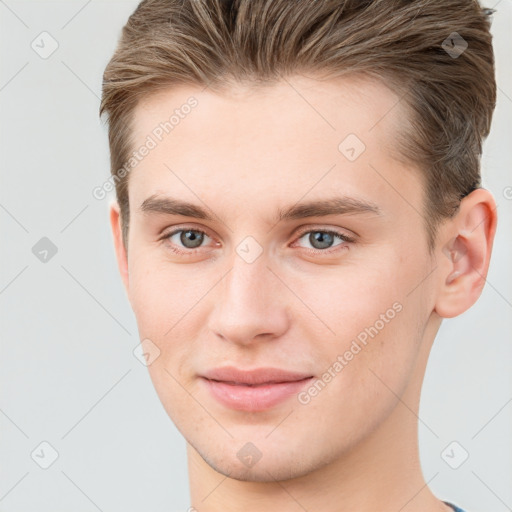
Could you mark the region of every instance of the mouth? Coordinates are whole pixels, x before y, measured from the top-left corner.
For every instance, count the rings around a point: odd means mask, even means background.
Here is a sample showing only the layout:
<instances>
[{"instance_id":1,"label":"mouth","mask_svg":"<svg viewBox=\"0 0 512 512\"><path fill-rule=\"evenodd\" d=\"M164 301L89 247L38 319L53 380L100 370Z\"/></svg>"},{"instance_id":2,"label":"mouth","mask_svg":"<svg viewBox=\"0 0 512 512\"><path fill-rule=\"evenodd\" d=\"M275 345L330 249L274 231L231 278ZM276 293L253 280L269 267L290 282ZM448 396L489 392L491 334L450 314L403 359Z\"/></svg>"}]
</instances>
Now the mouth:
<instances>
[{"instance_id":1,"label":"mouth","mask_svg":"<svg viewBox=\"0 0 512 512\"><path fill-rule=\"evenodd\" d=\"M238 385L248 385L271 384L299 381L312 376L311 374L291 371L285 369L269 367L263 367L250 370L245 370L230 366L225 366L212 369L200 375L206 379Z\"/></svg>"},{"instance_id":2,"label":"mouth","mask_svg":"<svg viewBox=\"0 0 512 512\"><path fill-rule=\"evenodd\" d=\"M224 381L212 379L208 379L214 382L218 382L230 385L237 386L258 387L275 384L281 384L289 382L299 382L305 379L303 379L296 381L272 381L264 382L259 384L255 384L240 382L228 381Z\"/></svg>"},{"instance_id":3,"label":"mouth","mask_svg":"<svg viewBox=\"0 0 512 512\"><path fill-rule=\"evenodd\" d=\"M221 381L209 379L202 379L214 399L222 405L228 408L240 411L253 412L263 411L271 408L283 403L301 391L307 384L313 380L313 377L308 377L300 380L280 382L269 382L257 384L252 384Z\"/></svg>"}]
</instances>

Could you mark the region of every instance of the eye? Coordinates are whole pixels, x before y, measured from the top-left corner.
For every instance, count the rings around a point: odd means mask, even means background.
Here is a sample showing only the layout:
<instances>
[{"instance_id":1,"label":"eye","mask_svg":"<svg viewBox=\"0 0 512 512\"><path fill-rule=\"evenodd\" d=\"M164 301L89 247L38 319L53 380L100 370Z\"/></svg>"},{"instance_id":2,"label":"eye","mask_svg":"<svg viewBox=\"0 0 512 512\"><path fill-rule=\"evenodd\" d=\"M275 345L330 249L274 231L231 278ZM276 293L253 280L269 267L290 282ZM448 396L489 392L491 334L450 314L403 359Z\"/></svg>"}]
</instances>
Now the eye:
<instances>
[{"instance_id":1,"label":"eye","mask_svg":"<svg viewBox=\"0 0 512 512\"><path fill-rule=\"evenodd\" d=\"M326 250L339 246L346 246L348 242L354 242L354 239L340 232L329 230L316 229L303 232L299 237L298 241L305 238L306 242L310 244L311 247L305 247L305 249L312 250L315 252L333 252ZM334 245L333 244L337 238L340 242Z\"/></svg>"},{"instance_id":2,"label":"eye","mask_svg":"<svg viewBox=\"0 0 512 512\"><path fill-rule=\"evenodd\" d=\"M327 253L336 252L336 247L341 246L339 250L344 249L348 243L355 242L355 239L343 233L334 230L316 229L310 229L301 233L295 244L303 239L311 246L307 247L302 246L305 250L317 253ZM161 239L168 243L169 249L177 254L186 255L194 254L204 243L213 240L206 232L200 229L186 228L176 229L163 235ZM335 244L336 239L340 242Z\"/></svg>"},{"instance_id":3,"label":"eye","mask_svg":"<svg viewBox=\"0 0 512 512\"><path fill-rule=\"evenodd\" d=\"M166 234L162 238L162 239L170 242L170 249L179 254L194 252L194 249L199 248L206 239L211 239L204 231L197 229L184 228L180 229L177 229Z\"/></svg>"}]
</instances>

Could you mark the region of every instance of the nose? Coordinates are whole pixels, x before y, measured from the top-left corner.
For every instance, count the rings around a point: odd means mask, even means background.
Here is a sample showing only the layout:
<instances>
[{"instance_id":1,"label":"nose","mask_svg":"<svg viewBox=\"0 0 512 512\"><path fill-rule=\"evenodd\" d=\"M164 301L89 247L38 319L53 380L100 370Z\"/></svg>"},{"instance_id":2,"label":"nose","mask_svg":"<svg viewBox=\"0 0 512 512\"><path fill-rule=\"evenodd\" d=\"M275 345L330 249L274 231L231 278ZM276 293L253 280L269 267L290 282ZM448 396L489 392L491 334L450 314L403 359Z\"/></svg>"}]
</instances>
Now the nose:
<instances>
[{"instance_id":1,"label":"nose","mask_svg":"<svg viewBox=\"0 0 512 512\"><path fill-rule=\"evenodd\" d=\"M271 270L267 269L268 260L262 256L252 263L248 263L236 255L231 269L220 283L215 287L216 293L213 299L215 305L209 318L209 329L223 339L239 345L249 345L261 340L266 340L279 337L289 328L289 317L286 305L286 294L283 286Z\"/></svg>"}]
</instances>

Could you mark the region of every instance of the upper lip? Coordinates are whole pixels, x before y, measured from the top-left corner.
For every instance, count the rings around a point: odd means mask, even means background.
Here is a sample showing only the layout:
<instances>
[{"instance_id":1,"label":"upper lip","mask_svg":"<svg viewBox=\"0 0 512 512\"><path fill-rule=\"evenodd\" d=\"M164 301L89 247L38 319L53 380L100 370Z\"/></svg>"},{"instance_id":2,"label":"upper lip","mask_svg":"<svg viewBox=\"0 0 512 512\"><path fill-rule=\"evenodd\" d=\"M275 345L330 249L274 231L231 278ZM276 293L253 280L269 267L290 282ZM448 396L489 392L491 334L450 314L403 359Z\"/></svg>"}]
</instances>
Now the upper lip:
<instances>
[{"instance_id":1,"label":"upper lip","mask_svg":"<svg viewBox=\"0 0 512 512\"><path fill-rule=\"evenodd\" d=\"M230 366L226 366L213 369L202 374L202 377L212 380L235 383L236 384L262 384L271 383L290 382L297 381L312 377L312 375L304 373L288 371L283 369L267 367L248 370L243 370Z\"/></svg>"}]
</instances>

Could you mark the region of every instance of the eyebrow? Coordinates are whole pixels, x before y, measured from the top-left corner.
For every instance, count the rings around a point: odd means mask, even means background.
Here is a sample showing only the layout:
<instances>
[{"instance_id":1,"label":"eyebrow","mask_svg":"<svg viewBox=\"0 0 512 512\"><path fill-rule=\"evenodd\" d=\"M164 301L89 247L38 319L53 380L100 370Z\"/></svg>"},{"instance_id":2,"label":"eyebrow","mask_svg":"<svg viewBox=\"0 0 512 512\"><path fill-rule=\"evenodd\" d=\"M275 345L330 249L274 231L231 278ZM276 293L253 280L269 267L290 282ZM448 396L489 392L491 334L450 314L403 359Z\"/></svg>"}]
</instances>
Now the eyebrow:
<instances>
[{"instance_id":1,"label":"eyebrow","mask_svg":"<svg viewBox=\"0 0 512 512\"><path fill-rule=\"evenodd\" d=\"M352 197L344 196L299 203L278 211L277 221L302 219L310 217L334 215L354 215L370 213L380 216L382 215L382 211L379 206L374 203L364 200ZM178 215L211 221L215 220L214 216L200 206L184 201L173 198L156 195L152 195L143 201L139 209L144 213L155 213L171 215Z\"/></svg>"}]
</instances>

